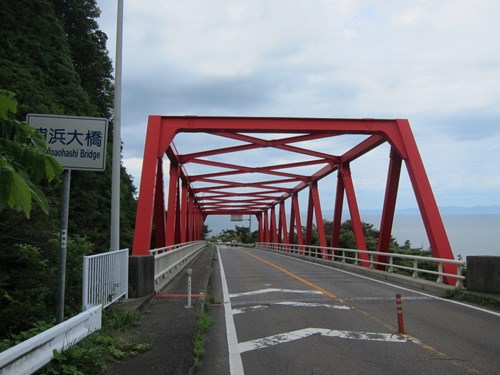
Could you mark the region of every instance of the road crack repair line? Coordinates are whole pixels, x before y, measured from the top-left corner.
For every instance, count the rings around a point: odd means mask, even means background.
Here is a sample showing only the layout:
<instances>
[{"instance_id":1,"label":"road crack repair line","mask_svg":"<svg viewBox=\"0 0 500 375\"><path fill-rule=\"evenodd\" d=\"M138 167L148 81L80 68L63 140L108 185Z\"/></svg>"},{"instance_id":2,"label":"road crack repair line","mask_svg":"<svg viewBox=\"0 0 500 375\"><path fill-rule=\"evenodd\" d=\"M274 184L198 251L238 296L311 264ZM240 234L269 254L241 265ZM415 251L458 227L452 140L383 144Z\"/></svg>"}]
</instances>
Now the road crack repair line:
<instances>
[{"instance_id":1,"label":"road crack repair line","mask_svg":"<svg viewBox=\"0 0 500 375\"><path fill-rule=\"evenodd\" d=\"M322 336L343 339L347 339L369 341L380 341L392 343L404 343L408 342L408 338L395 334L349 331L344 331L321 328L306 328L299 330L293 331L239 343L239 347L240 353L269 347L313 336Z\"/></svg>"}]
</instances>

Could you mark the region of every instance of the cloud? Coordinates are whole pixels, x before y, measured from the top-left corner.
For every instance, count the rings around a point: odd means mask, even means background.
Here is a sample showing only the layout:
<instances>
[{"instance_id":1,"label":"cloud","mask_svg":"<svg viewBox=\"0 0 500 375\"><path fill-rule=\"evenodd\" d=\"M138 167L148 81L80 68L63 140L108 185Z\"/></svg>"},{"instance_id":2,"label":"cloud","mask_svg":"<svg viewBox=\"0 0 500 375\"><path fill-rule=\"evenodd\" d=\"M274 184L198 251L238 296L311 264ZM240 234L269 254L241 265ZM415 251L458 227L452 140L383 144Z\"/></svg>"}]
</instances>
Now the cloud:
<instances>
[{"instance_id":1,"label":"cloud","mask_svg":"<svg viewBox=\"0 0 500 375\"><path fill-rule=\"evenodd\" d=\"M499 2L492 0L397 1L325 0L316 2L279 0L267 1L174 1L130 0L125 3L122 137L125 159L137 162L142 157L148 114L180 115L265 116L375 118L409 118L439 204L453 205L498 204L499 184L498 145L500 141L500 75ZM377 208L383 198L389 151L381 147L352 164L353 178L359 193L360 206ZM356 141L355 137L339 137L296 145L341 155ZM210 147L222 147L235 142L207 136L176 137L179 148L189 151L210 143ZM109 37L109 49L114 57L115 5L103 0L97 0L102 10L101 26ZM404 171L398 201L401 207L415 205L415 198ZM331 176L320 184L325 205L332 206L335 178ZM263 153L246 153L254 162L282 160L286 155L268 150ZM189 166L194 171L200 166Z\"/></svg>"}]
</instances>

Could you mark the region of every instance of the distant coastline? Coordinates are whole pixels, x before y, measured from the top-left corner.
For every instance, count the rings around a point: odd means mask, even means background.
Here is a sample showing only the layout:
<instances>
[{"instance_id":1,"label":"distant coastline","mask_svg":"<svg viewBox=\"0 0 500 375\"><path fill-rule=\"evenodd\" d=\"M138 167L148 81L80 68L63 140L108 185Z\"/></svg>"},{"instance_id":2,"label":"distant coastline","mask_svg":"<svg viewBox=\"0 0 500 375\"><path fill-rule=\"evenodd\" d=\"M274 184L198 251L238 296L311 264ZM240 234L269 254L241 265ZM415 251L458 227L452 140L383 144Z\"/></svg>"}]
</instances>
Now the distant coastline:
<instances>
[{"instance_id":1,"label":"distant coastline","mask_svg":"<svg viewBox=\"0 0 500 375\"><path fill-rule=\"evenodd\" d=\"M463 257L473 255L493 255L500 256L500 247L498 243L496 234L500 228L500 206L487 206L465 207L448 206L439 208L454 253ZM418 208L396 210L392 234L401 245L408 239L413 247L428 249L429 243ZM229 216L208 216L206 223L212 231L209 235L216 235L224 229L234 229L235 225L242 226L249 226L248 215L243 222L231 222ZM362 221L372 224L379 230L381 215L381 210L360 210ZM333 210L327 210L323 212L323 219L331 221L333 217ZM252 231L257 229L257 222L254 216L251 225ZM348 220L350 216L348 211L344 211L342 221ZM305 214L303 214L303 225L305 222Z\"/></svg>"},{"instance_id":2,"label":"distant coastline","mask_svg":"<svg viewBox=\"0 0 500 375\"><path fill-rule=\"evenodd\" d=\"M447 206L439 207L440 213L444 215L447 214L459 214L463 215L472 214L500 214L500 205L494 205L490 206L477 206L469 207L451 206ZM412 208L408 208L396 209L396 214L409 214L413 215L421 213L417 207L416 207ZM361 209L360 212L362 214L375 215L381 215L382 211L381 209L367 209L365 210ZM325 214L333 213L333 211L324 211ZM344 213L348 214L347 211Z\"/></svg>"}]
</instances>

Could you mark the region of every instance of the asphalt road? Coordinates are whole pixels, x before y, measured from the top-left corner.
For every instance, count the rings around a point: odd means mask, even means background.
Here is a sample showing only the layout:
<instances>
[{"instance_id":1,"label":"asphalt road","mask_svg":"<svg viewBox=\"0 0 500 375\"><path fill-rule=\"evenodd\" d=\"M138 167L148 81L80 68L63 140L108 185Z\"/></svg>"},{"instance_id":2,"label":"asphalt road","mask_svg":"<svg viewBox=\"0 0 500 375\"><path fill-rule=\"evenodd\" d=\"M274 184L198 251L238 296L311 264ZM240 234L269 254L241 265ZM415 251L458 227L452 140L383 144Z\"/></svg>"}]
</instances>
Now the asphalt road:
<instances>
[{"instance_id":1,"label":"asphalt road","mask_svg":"<svg viewBox=\"0 0 500 375\"><path fill-rule=\"evenodd\" d=\"M500 374L500 313L444 300L412 290L339 270L261 250L220 246L213 292L217 302L212 310L215 321L208 338L204 361L198 373L205 374L466 374ZM399 335L395 296L401 293L405 334Z\"/></svg>"}]
</instances>

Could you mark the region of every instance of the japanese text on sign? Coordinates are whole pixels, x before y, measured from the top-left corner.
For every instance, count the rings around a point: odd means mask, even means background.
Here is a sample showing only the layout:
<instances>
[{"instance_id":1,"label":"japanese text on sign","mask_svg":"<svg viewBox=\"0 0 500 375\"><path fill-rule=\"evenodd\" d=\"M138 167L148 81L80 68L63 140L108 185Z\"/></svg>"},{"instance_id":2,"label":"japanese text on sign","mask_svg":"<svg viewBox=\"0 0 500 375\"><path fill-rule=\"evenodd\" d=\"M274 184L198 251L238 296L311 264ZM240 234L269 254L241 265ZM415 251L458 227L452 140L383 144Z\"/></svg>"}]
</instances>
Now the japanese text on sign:
<instances>
[{"instance_id":1,"label":"japanese text on sign","mask_svg":"<svg viewBox=\"0 0 500 375\"><path fill-rule=\"evenodd\" d=\"M48 153L59 161L64 168L69 169L94 170L104 170L105 166L107 131L107 120L98 118L60 116L56 116L29 114L27 117L27 123L43 135L47 141L48 149Z\"/></svg>"}]
</instances>

